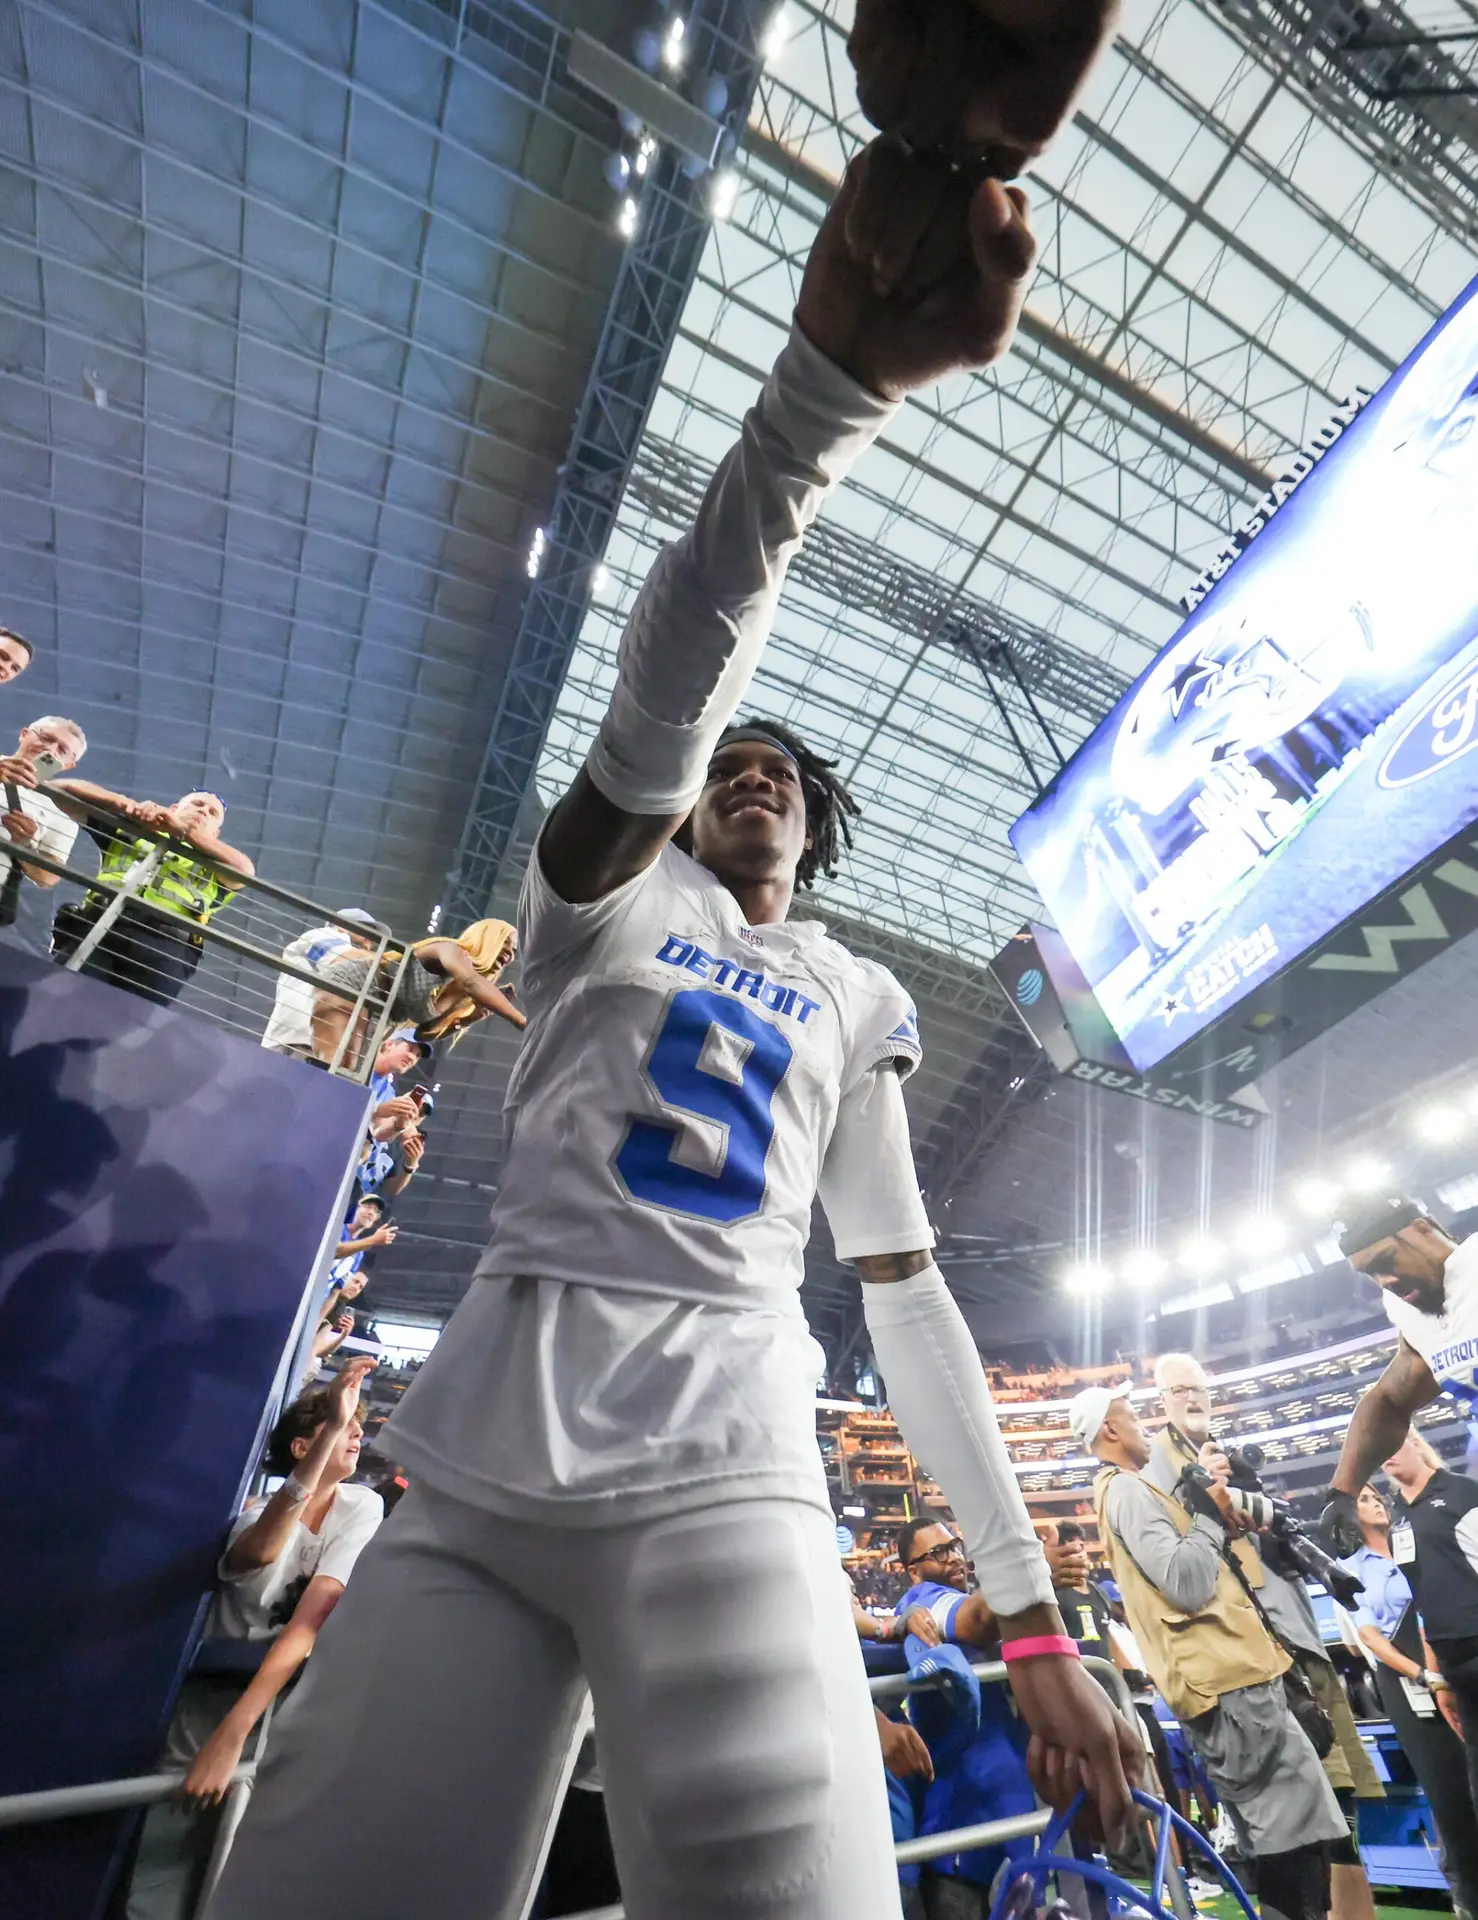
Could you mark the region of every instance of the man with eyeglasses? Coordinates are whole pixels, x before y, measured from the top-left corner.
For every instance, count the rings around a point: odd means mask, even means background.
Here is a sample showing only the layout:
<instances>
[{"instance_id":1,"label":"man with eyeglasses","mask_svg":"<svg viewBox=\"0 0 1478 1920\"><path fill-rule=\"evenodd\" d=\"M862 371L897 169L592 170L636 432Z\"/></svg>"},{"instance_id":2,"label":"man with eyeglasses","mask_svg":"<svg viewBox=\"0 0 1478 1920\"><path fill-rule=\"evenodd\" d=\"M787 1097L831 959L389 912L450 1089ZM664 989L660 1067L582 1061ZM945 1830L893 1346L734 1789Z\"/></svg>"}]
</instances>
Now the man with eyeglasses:
<instances>
[{"instance_id":1,"label":"man with eyeglasses","mask_svg":"<svg viewBox=\"0 0 1478 1920\"><path fill-rule=\"evenodd\" d=\"M55 862L67 861L78 831L77 823L36 786L74 768L86 750L86 736L76 723L59 715L46 715L21 728L15 753L0 757L0 835L16 849L27 849ZM58 884L58 876L0 847L0 930L11 942L43 955L49 950L51 910L33 889L50 890Z\"/></svg>"},{"instance_id":2,"label":"man with eyeglasses","mask_svg":"<svg viewBox=\"0 0 1478 1920\"><path fill-rule=\"evenodd\" d=\"M979 1713L964 1691L976 1687L964 1670L982 1648L997 1658L1001 1634L995 1615L980 1594L970 1591L970 1567L962 1540L950 1527L936 1520L907 1522L897 1537L897 1554L911 1585L897 1604L897 1617L908 1624L905 1643L912 1667L937 1665L954 1710L932 1696L916 1696L911 1709L929 1746L935 1777L924 1793L917 1831L922 1837L1031 1811L1036 1803L1025 1764L1026 1729L1013 1715L1003 1686L979 1688ZM920 1889L926 1920L983 1920L990 1908L990 1890L1003 1859L1030 1850L1025 1842L936 1857L921 1876ZM956 1645L965 1651L929 1657L931 1649Z\"/></svg>"},{"instance_id":3,"label":"man with eyeglasses","mask_svg":"<svg viewBox=\"0 0 1478 1920\"><path fill-rule=\"evenodd\" d=\"M1478 1235L1458 1244L1417 1200L1397 1193L1372 1200L1345 1223L1338 1245L1354 1269L1374 1279L1381 1289L1385 1311L1399 1336L1396 1354L1380 1378L1360 1399L1348 1429L1323 1514L1323 1530L1337 1555L1356 1554L1364 1543L1357 1508L1359 1491L1404 1443L1414 1414L1446 1392L1468 1415L1478 1409Z\"/></svg>"}]
</instances>

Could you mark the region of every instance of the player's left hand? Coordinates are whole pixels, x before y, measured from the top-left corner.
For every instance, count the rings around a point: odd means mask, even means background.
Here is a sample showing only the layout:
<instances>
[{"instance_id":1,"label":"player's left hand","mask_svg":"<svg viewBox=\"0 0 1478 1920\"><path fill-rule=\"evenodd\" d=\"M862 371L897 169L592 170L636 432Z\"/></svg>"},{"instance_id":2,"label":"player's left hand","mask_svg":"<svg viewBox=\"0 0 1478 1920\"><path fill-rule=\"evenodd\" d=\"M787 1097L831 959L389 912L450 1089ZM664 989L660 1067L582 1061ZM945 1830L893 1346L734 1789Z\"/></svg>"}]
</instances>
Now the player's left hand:
<instances>
[{"instance_id":1,"label":"player's left hand","mask_svg":"<svg viewBox=\"0 0 1478 1920\"><path fill-rule=\"evenodd\" d=\"M1026 1765L1035 1790L1054 1810L1065 1810L1081 1788L1085 1790L1103 1836L1111 1846L1122 1840L1133 1812L1129 1789L1143 1784L1144 1748L1136 1730L1117 1712L1100 1686L1089 1676L1077 1658L1046 1654L1011 1662L1007 1675L1017 1705L1030 1730Z\"/></svg>"},{"instance_id":2,"label":"player's left hand","mask_svg":"<svg viewBox=\"0 0 1478 1920\"><path fill-rule=\"evenodd\" d=\"M871 125L919 150L946 149L1001 178L1013 178L1040 154L1065 121L1095 61L1113 33L1121 0L858 0L847 48L856 76L859 102Z\"/></svg>"},{"instance_id":3,"label":"player's left hand","mask_svg":"<svg viewBox=\"0 0 1478 1920\"><path fill-rule=\"evenodd\" d=\"M884 141L875 141L852 162L812 247L797 303L796 318L805 335L821 352L875 393L892 400L955 371L985 367L1004 355L1013 337L1037 251L1022 190L952 170L942 162L911 156Z\"/></svg>"}]
</instances>

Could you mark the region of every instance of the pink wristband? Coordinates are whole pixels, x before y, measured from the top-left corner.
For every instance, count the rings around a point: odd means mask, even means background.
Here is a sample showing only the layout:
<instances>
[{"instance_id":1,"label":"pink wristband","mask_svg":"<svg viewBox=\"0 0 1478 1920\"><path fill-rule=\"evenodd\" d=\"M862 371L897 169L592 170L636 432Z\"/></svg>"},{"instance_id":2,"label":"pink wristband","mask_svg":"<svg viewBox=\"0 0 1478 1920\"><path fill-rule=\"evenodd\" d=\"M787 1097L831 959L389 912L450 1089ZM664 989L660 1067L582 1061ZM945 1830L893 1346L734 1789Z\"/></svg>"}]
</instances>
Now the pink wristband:
<instances>
[{"instance_id":1,"label":"pink wristband","mask_svg":"<svg viewBox=\"0 0 1478 1920\"><path fill-rule=\"evenodd\" d=\"M1047 1655L1076 1658L1080 1658L1080 1650L1072 1639L1064 1635L1041 1635L1007 1641L1001 1646L1001 1659L1007 1663L1036 1656Z\"/></svg>"}]
</instances>

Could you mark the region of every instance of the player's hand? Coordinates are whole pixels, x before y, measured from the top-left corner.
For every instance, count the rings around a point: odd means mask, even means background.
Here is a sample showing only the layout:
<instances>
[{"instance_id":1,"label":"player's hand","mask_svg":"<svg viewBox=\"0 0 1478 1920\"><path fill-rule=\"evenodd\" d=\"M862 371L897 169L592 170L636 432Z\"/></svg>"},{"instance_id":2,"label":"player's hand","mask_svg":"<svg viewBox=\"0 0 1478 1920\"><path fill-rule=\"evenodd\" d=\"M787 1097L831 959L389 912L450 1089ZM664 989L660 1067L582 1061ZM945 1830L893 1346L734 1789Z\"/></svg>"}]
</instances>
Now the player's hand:
<instances>
[{"instance_id":1,"label":"player's hand","mask_svg":"<svg viewBox=\"0 0 1478 1920\"><path fill-rule=\"evenodd\" d=\"M927 1746L916 1730L909 1724L892 1720L879 1713L877 1719L879 1738L885 1770L896 1778L903 1779L917 1775L929 1782L934 1778L933 1762Z\"/></svg>"},{"instance_id":2,"label":"player's hand","mask_svg":"<svg viewBox=\"0 0 1478 1920\"><path fill-rule=\"evenodd\" d=\"M859 104L873 126L917 149L945 148L976 160L1000 178L1012 178L1041 153L1068 116L1094 62L1113 34L1120 0L857 0L848 51L856 76Z\"/></svg>"},{"instance_id":3,"label":"player's hand","mask_svg":"<svg viewBox=\"0 0 1478 1920\"><path fill-rule=\"evenodd\" d=\"M1337 1488L1331 1488L1319 1522L1319 1531L1327 1551L1336 1557L1346 1557L1360 1550L1365 1541L1359 1522L1356 1496Z\"/></svg>"},{"instance_id":4,"label":"player's hand","mask_svg":"<svg viewBox=\"0 0 1478 1920\"><path fill-rule=\"evenodd\" d=\"M927 1647L932 1648L942 1644L942 1637L937 1623L929 1610L920 1606L910 1609L901 1622L900 1637L911 1633Z\"/></svg>"},{"instance_id":5,"label":"player's hand","mask_svg":"<svg viewBox=\"0 0 1478 1920\"><path fill-rule=\"evenodd\" d=\"M956 371L989 366L1005 353L1012 339L1036 256L1025 195L993 179L981 181L877 140L852 162L811 250L796 308L797 321L812 344L863 385L893 400Z\"/></svg>"},{"instance_id":6,"label":"player's hand","mask_svg":"<svg viewBox=\"0 0 1478 1920\"><path fill-rule=\"evenodd\" d=\"M1025 1761L1035 1790L1054 1810L1063 1811L1083 1788L1103 1836L1112 1847L1127 1831L1132 1812L1130 1789L1143 1784L1144 1750L1137 1730L1129 1726L1077 1658L1041 1654L1009 1663L1008 1678L1015 1701L1031 1733Z\"/></svg>"}]
</instances>

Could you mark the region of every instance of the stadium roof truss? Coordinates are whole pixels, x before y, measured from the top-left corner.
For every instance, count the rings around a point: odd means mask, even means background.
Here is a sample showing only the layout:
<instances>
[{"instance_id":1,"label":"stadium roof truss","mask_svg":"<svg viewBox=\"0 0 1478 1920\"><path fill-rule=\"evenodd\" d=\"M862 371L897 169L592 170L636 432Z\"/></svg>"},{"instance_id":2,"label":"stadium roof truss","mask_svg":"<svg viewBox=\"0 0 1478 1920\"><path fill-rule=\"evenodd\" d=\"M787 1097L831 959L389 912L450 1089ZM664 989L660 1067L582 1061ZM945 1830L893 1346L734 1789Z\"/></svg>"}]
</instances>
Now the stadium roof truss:
<instances>
[{"instance_id":1,"label":"stadium roof truss","mask_svg":"<svg viewBox=\"0 0 1478 1920\"><path fill-rule=\"evenodd\" d=\"M838 758L865 811L856 852L821 897L825 907L964 960L987 960L1037 904L1007 842L1008 825L1179 622L1178 593L1287 460L1356 384L1377 387L1473 274L1476 252L1447 210L1372 155L1339 118L1310 113L1272 29L1249 38L1197 0L1130 6L1122 33L1071 128L1027 181L1042 255L1018 341L998 369L915 395L833 501L792 570L752 705L797 724ZM857 112L845 50L846 4L786 3L791 33L756 94L732 217L712 228L538 770L541 797L553 796L573 772L607 695L621 624L658 544L681 530L784 337L805 255L835 180L869 132Z\"/></svg>"}]
</instances>

